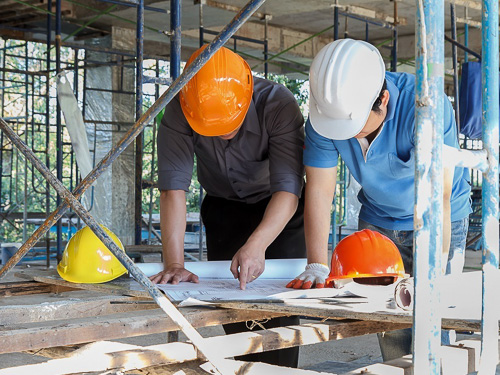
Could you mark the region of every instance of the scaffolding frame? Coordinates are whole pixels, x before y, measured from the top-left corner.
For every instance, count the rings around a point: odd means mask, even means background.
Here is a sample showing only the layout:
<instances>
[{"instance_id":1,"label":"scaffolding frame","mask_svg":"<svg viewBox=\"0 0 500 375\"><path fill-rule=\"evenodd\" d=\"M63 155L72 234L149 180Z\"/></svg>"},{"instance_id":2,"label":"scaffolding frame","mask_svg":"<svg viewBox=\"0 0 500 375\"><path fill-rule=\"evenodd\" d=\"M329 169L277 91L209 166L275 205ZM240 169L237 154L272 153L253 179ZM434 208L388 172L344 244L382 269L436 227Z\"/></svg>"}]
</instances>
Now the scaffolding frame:
<instances>
[{"instance_id":1,"label":"scaffolding frame","mask_svg":"<svg viewBox=\"0 0 500 375\"><path fill-rule=\"evenodd\" d=\"M441 318L434 308L439 299L438 276L441 272L442 214L442 144L443 106L439 104L444 80L444 10L442 0L418 0L417 11L417 82L416 105L417 159L416 163L415 268L414 340L414 373L440 374L439 354ZM0 271L0 279L26 254L54 223L58 222L58 240L61 217L70 206L85 222L148 292L158 304L176 323L219 373L224 373L224 364L212 348L208 348L202 338L169 301L116 245L81 204L78 200L86 189L109 167L122 151L135 140L155 117L210 58L266 0L251 0L219 34L189 67L175 79L169 88L147 111L139 115L143 105L137 105L138 118L135 124L117 144L76 187L72 194L62 183L62 163L58 164L55 176L4 119L0 119L2 132L34 166L58 193L58 207L21 247L18 251ZM482 0L482 44L483 124L483 149L477 151L463 150L457 151L457 165L477 169L483 173L483 199L482 206L483 218L482 235L484 243L482 272L483 276L481 354L479 374L492 374L498 362L498 319L496 313L496 295L493 281L499 265L499 232L498 223L499 205L498 156L499 122L498 2L494 0ZM61 44L60 19L56 18L56 73L61 70L60 52ZM58 161L62 161L63 155L62 131L59 117L57 124ZM56 7L60 16L60 0L56 0ZM143 0L139 0L140 12L144 9ZM432 143L428 146L424 138L429 139L431 134ZM180 0L172 0L178 5Z\"/></svg>"},{"instance_id":2,"label":"scaffolding frame","mask_svg":"<svg viewBox=\"0 0 500 375\"><path fill-rule=\"evenodd\" d=\"M212 364L216 373L228 373L221 370L226 367L220 356L214 349L207 346L200 335L170 301L116 244L91 216L78 200L84 192L125 149L129 145L133 142L144 129L175 96L181 89L217 51L266 0L251 0L247 4L193 62L172 84L169 88L139 119L136 123L96 166L89 175L85 177L72 194L36 156L33 152L9 126L2 118L0 122L0 127L4 133L39 171L56 190L64 202L48 217L44 223L21 247L0 271L1 277L18 262L21 257L31 248L39 235L43 235L47 229L57 222L66 210L70 206L117 258L137 281L143 286L162 309L179 327L193 343L204 357Z\"/></svg>"},{"instance_id":3,"label":"scaffolding frame","mask_svg":"<svg viewBox=\"0 0 500 375\"><path fill-rule=\"evenodd\" d=\"M129 67L122 62L128 58L135 62L136 78L136 86L135 93L129 92L136 95L136 113L139 113L144 94L142 87L144 83L167 84L172 82L158 78L154 79L144 76L140 67L146 58L143 48L144 36L144 10L165 13L170 13L171 28L170 32L164 32L171 38L171 64L175 66L177 59L180 71L180 2L172 2L170 12L162 9L144 5L139 2L134 4L116 0L107 0L102 2L131 7L135 7L137 11L137 46L135 54L110 48L88 46L67 42L68 37L62 38L61 33L62 12L60 0L47 0L47 41L47 67L53 66L45 69L48 75L52 71L59 72L64 69L71 69L71 62L65 61L59 57L63 47L73 48L75 55L74 68L75 72L74 89L78 97L78 73L82 68L85 78L86 68L91 66L104 65L102 61L90 61L87 57L85 65L80 64L78 57L78 51L93 51L107 53L116 57L117 63L121 64L122 68ZM71 189L77 183L78 171L71 149L71 144L63 142L64 128L61 123L59 104L56 100L56 107L55 132L57 141L55 166L59 179L67 179L67 186ZM136 163L135 190L136 202L141 202L143 186L150 187L155 185L150 182L144 181L142 160L144 145L141 134L135 144ZM139 244L141 240L141 229L144 223L148 229L148 243L152 233L158 237L151 224L152 216L151 206L154 202L150 198L149 207L149 220L145 221L142 216L143 209L142 204L137 204L135 208L134 220L135 224L135 243ZM334 13L357 20L366 24L366 38L368 38L368 24L394 29L396 25L390 25L386 23L350 14L346 11L340 11L334 6ZM56 244L57 258L59 259L66 241L66 233L63 233L63 224L59 221L56 228ZM264 74L267 75L267 65L285 52L284 50L275 55L268 55L267 40L262 41L248 38L248 41L264 45ZM99 13L88 22L82 25L73 35L86 28L92 28L92 23L108 11L99 11L73 0L66 0L73 4L94 10ZM64 176L63 161L71 158L71 177ZM83 83L83 97L82 112L85 113L86 99L86 87L84 78ZM47 184L46 215L50 213L49 188ZM203 34L202 19L203 0L200 4L200 34ZM46 244L47 258L51 249L50 239L47 235ZM266 31L268 22L271 17L267 14L258 16L265 21ZM55 59L51 59L51 45L55 45L56 53ZM200 240L199 258L202 258L203 246ZM306 39L292 46L288 50L292 49L311 38ZM48 106L46 112L46 123L50 122ZM55 29L55 40L52 40L52 30ZM393 52L397 45L397 41L393 41ZM55 21L55 28L51 27L53 17ZM206 34L217 34L208 29ZM329 28L311 37L325 33ZM69 153L65 154L66 147L70 146ZM73 213L69 213L70 217L78 217ZM51 11L55 3L56 12ZM234 40L245 38L234 36ZM108 16L119 17L108 13ZM47 156L46 165L50 162ZM161 59L154 56L149 58ZM200 202L203 197L200 193ZM114 66L113 61L109 66ZM342 202L336 203L341 206ZM200 219L200 229L202 224Z\"/></svg>"},{"instance_id":4,"label":"scaffolding frame","mask_svg":"<svg viewBox=\"0 0 500 375\"><path fill-rule=\"evenodd\" d=\"M442 154L444 109L440 95L443 90L444 76L444 6L441 0L418 0L416 18L417 57L416 104L416 127L415 236L414 264L415 286L415 299L413 319L413 357L414 373L440 375L439 348L441 344L441 317L437 308L439 300L439 278L444 260L441 255L443 219L442 184ZM498 2L494 0L482 0L482 36L483 136L483 149L478 151L462 150L457 152L456 165L478 169L483 173L482 197L482 236L484 243L482 263L482 286L481 349L479 374L494 374L498 360L498 318L495 311L496 301L494 280L499 266L499 215L498 146L499 132Z\"/></svg>"}]
</instances>

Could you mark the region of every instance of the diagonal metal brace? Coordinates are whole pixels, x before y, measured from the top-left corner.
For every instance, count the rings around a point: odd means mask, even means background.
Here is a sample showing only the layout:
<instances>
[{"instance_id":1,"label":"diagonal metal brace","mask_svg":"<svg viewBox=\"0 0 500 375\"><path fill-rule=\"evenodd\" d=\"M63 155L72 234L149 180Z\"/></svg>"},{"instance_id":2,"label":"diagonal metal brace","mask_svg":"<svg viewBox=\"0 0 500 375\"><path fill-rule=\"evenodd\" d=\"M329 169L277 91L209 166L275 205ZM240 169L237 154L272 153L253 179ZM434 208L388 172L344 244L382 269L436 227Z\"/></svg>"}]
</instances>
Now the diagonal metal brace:
<instances>
[{"instance_id":1,"label":"diagonal metal brace","mask_svg":"<svg viewBox=\"0 0 500 375\"><path fill-rule=\"evenodd\" d=\"M197 332L180 312L175 307L166 296L162 294L156 286L151 281L115 243L75 197L64 186L36 156L33 152L22 140L8 125L4 120L0 118L0 127L4 133L36 168L43 176L56 190L60 195L92 230L105 245L118 259L138 282L144 287L159 306L179 327L193 343L204 357L212 363L216 369L222 368L216 364L220 361L219 357L212 348L208 348L202 336Z\"/></svg>"},{"instance_id":2,"label":"diagonal metal brace","mask_svg":"<svg viewBox=\"0 0 500 375\"><path fill-rule=\"evenodd\" d=\"M225 367L223 360L215 354L215 350L209 349L201 336L175 307L142 272L137 268L133 262L114 242L85 209L78 199L84 192L143 130L147 125L172 99L180 90L201 68L213 55L266 0L251 0L234 18L170 87L141 117L138 121L124 136L117 144L99 163L94 169L77 187L74 195L68 190L64 186L36 156L33 152L9 126L4 120L0 118L0 127L6 135L56 190L65 202L54 211L29 239L0 271L0 278L19 261L34 244L64 213L70 206L94 232L146 290L157 303L179 327L214 367L216 373L228 373L220 371Z\"/></svg>"},{"instance_id":3,"label":"diagonal metal brace","mask_svg":"<svg viewBox=\"0 0 500 375\"><path fill-rule=\"evenodd\" d=\"M125 133L123 137L82 181L78 184L73 193L74 197L79 199L83 194L95 181L134 140L156 116L179 92L182 88L201 68L215 53L220 47L224 45L241 26L266 0L251 0L247 4L202 52L183 72L149 109L142 115L134 125ZM64 214L69 207L68 202L63 202L44 222L17 251L0 270L0 280L5 276L44 235Z\"/></svg>"}]
</instances>

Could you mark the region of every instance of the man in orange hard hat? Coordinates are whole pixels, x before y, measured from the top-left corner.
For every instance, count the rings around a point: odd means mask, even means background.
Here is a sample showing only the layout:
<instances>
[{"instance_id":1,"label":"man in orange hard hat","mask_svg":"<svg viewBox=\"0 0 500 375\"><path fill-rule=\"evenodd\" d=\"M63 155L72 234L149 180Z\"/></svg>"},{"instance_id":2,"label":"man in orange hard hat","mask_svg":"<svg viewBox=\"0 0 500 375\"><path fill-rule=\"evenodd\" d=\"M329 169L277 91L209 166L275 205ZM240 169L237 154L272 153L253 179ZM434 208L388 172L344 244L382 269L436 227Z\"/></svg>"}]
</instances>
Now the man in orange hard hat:
<instances>
[{"instance_id":1,"label":"man in orange hard hat","mask_svg":"<svg viewBox=\"0 0 500 375\"><path fill-rule=\"evenodd\" d=\"M207 193L201 206L201 214L206 230L208 260L231 260L231 272L239 280L241 290L264 272L265 259L304 258L306 254L303 224L303 201L301 197L304 173L302 157L304 139L303 118L293 94L283 86L260 78L254 78L248 65L240 56L225 48L221 48L184 87L179 94L166 108L158 133L158 184L161 191L160 209L164 262L164 270L151 278L153 282L177 284L182 281L198 282L198 277L184 268L184 240L186 209L185 193L191 184L194 154L197 158L197 173L200 183ZM243 360L254 360L291 367L297 367L298 348L282 350L247 356ZM267 322L266 328L298 324L298 318L278 318ZM224 326L227 334L247 330L244 323ZM199 55L203 47L191 56L188 65Z\"/></svg>"}]
</instances>

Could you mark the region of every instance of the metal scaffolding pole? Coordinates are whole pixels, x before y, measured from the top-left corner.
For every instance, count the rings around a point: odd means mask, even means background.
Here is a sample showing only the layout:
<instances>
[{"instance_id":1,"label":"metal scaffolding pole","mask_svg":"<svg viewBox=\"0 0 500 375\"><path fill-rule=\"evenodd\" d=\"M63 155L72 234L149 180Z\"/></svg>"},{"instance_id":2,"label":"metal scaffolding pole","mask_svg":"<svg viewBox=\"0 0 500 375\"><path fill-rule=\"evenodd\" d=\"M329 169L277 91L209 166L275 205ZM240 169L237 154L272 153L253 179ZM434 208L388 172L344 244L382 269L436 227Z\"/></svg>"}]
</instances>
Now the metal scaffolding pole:
<instances>
[{"instance_id":1,"label":"metal scaffolding pole","mask_svg":"<svg viewBox=\"0 0 500 375\"><path fill-rule=\"evenodd\" d=\"M203 256L203 223L201 215L201 206L202 206L204 191L203 193L203 188L200 184L199 203L200 212L199 221L199 229L200 233L199 240L199 245L198 249L199 253L199 260L202 260ZM204 2L203 0L199 2L199 46L202 47L204 43L204 32L203 19L204 21L203 14L203 6Z\"/></svg>"},{"instance_id":2,"label":"metal scaffolding pole","mask_svg":"<svg viewBox=\"0 0 500 375\"><path fill-rule=\"evenodd\" d=\"M57 178L62 182L63 174L63 149L62 138L61 111L59 101L57 101L56 106L56 150L57 148L56 164ZM56 9L55 32L56 30L55 40L56 52L55 50L56 68L56 74L59 74L61 70L60 62L61 46L61 0L56 0ZM56 228L57 234L57 260L60 260L62 253L62 221L58 219ZM56 202L57 206L61 206L61 198L58 194Z\"/></svg>"},{"instance_id":3,"label":"metal scaffolding pole","mask_svg":"<svg viewBox=\"0 0 500 375\"><path fill-rule=\"evenodd\" d=\"M455 40L454 40L446 35L445 36L445 41L450 42L451 44L456 46L462 50L466 53L470 54L475 57L480 61L481 61L481 54L474 51L469 48L465 45L462 44Z\"/></svg>"},{"instance_id":4,"label":"metal scaffolding pole","mask_svg":"<svg viewBox=\"0 0 500 375\"><path fill-rule=\"evenodd\" d=\"M415 374L440 375L441 318L439 307L439 290L437 286L437 279L441 274L442 233L443 225L443 185L442 153L444 121L444 6L442 0L418 0L416 15L416 107L416 131L415 206L414 226L415 238L414 263L415 299L413 317L413 362Z\"/></svg>"},{"instance_id":5,"label":"metal scaffolding pole","mask_svg":"<svg viewBox=\"0 0 500 375\"><path fill-rule=\"evenodd\" d=\"M482 301L481 354L478 375L494 374L498 360L498 293L495 276L498 272L499 264L499 151L498 143L499 139L499 41L498 30L499 20L497 0L482 0L482 90L483 136L483 144L488 156L489 168L483 175L482 192L482 235L483 239L482 272L482 280L483 284Z\"/></svg>"},{"instance_id":6,"label":"metal scaffolding pole","mask_svg":"<svg viewBox=\"0 0 500 375\"><path fill-rule=\"evenodd\" d=\"M396 0L394 2L394 23L392 31L393 37L393 42L391 54L391 71L396 73L397 69L397 59L398 37L398 33L397 29L398 21L398 1Z\"/></svg>"},{"instance_id":7,"label":"metal scaffolding pole","mask_svg":"<svg viewBox=\"0 0 500 375\"><path fill-rule=\"evenodd\" d=\"M391 54L391 70L392 72L396 72L397 70L397 52L398 36L398 32L396 26L393 30L393 44Z\"/></svg>"},{"instance_id":8,"label":"metal scaffolding pole","mask_svg":"<svg viewBox=\"0 0 500 375\"><path fill-rule=\"evenodd\" d=\"M464 25L464 46L467 47L468 47L469 37L469 26L466 22ZM465 7L464 12L464 17L467 21L468 17L468 9L469 8ZM468 53L466 50L464 53L464 62L468 62Z\"/></svg>"},{"instance_id":9,"label":"metal scaffolding pole","mask_svg":"<svg viewBox=\"0 0 500 375\"><path fill-rule=\"evenodd\" d=\"M251 0L233 19L182 74L169 88L141 117L132 128L129 129L122 138L80 183L74 190L73 195L78 199L124 150L127 147L132 143L137 136L147 125L177 94L185 84L189 81L220 47L224 45L241 26L259 7L266 0ZM19 261L36 243L67 210L68 204L65 202L58 207L19 249L0 270L0 279L2 279L9 270L16 265Z\"/></svg>"},{"instance_id":10,"label":"metal scaffolding pole","mask_svg":"<svg viewBox=\"0 0 500 375\"><path fill-rule=\"evenodd\" d=\"M46 70L47 74L46 85L46 95L45 112L46 130L45 137L46 145L50 145L50 79L49 79L51 60L51 55L50 50L52 34L52 18L51 14L47 14L47 24L46 47ZM50 185L47 180L45 186L46 192L45 213L48 218L50 212ZM47 258L46 263L48 268L50 265L50 231L46 235L46 254ZM47 148L45 156L46 167L50 169L50 156ZM48 0L47 5L50 11L52 8L52 0Z\"/></svg>"},{"instance_id":11,"label":"metal scaffolding pole","mask_svg":"<svg viewBox=\"0 0 500 375\"><path fill-rule=\"evenodd\" d=\"M336 40L340 39L339 38L339 10L338 6L335 6L334 9L334 13L333 22L334 26L333 31L334 31L333 35L333 39ZM335 5L338 5L338 0L335 0Z\"/></svg>"},{"instance_id":12,"label":"metal scaffolding pole","mask_svg":"<svg viewBox=\"0 0 500 375\"><path fill-rule=\"evenodd\" d=\"M177 94L181 89L200 69L229 39L254 12L263 4L266 0L251 0L220 33L169 88L141 117L136 123L78 186L73 195L53 175L2 119L0 125L4 133L35 166L64 199L64 201L21 247L18 251L0 271L0 278L2 278L36 242L40 235L44 234L62 215L70 205L75 211L104 243L129 271L147 290L159 305L176 323L206 358L214 365L217 372L224 367L223 363L215 352L215 348L207 348L202 338L183 316L118 246L113 241L88 213L79 202L78 199L83 193L121 153L154 118Z\"/></svg>"},{"instance_id":13,"label":"metal scaffolding pole","mask_svg":"<svg viewBox=\"0 0 500 375\"><path fill-rule=\"evenodd\" d=\"M199 334L169 300L149 279L134 263L93 218L73 194L68 190L64 186L36 156L33 152L9 126L3 119L0 119L0 127L5 134L19 150L51 184L62 198L82 219L96 235L124 266L137 281L144 287L159 306L182 330L205 357L214 365L216 370L222 368L219 357L212 348L208 348Z\"/></svg>"},{"instance_id":14,"label":"metal scaffolding pole","mask_svg":"<svg viewBox=\"0 0 500 375\"><path fill-rule=\"evenodd\" d=\"M180 74L181 50L181 0L171 0L170 29L171 29L170 68L170 75L172 79L176 79ZM200 7L202 6L200 3Z\"/></svg>"},{"instance_id":15,"label":"metal scaffolding pole","mask_svg":"<svg viewBox=\"0 0 500 375\"><path fill-rule=\"evenodd\" d=\"M460 121L459 98L459 88L458 71L457 50L457 46L454 44L452 44L453 75L454 89L454 103L455 115L457 130L457 137L460 132ZM454 3L450 3L451 30L452 38L455 42L457 39L456 16L456 7Z\"/></svg>"},{"instance_id":16,"label":"metal scaffolding pole","mask_svg":"<svg viewBox=\"0 0 500 375\"><path fill-rule=\"evenodd\" d=\"M139 120L142 114L143 98L143 83L144 35L144 0L138 0L137 9L136 49L136 121ZM141 244L142 234L142 192L143 150L143 137L142 132L136 137L135 152L135 207L134 211L135 245Z\"/></svg>"}]
</instances>

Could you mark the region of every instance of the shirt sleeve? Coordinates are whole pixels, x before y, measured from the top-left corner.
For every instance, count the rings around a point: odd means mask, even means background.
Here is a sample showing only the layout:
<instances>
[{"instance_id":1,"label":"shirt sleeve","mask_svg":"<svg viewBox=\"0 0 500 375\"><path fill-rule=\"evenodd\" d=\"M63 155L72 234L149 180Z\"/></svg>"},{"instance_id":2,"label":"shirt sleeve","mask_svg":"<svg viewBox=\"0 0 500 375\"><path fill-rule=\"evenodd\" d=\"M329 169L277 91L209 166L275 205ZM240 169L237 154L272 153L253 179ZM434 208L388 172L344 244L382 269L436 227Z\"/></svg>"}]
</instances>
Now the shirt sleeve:
<instances>
[{"instance_id":1,"label":"shirt sleeve","mask_svg":"<svg viewBox=\"0 0 500 375\"><path fill-rule=\"evenodd\" d=\"M338 151L334 144L333 140L327 138L322 136L315 131L310 122L310 119L307 119L305 127L305 132L304 163L307 166L322 168L329 168L336 167L338 162Z\"/></svg>"},{"instance_id":2,"label":"shirt sleeve","mask_svg":"<svg viewBox=\"0 0 500 375\"><path fill-rule=\"evenodd\" d=\"M166 106L163 118L159 127L157 141L158 167L158 186L159 190L181 190L188 191L191 182L194 160L194 152L193 133L182 112L179 101L178 96Z\"/></svg>"},{"instance_id":3,"label":"shirt sleeve","mask_svg":"<svg viewBox=\"0 0 500 375\"><path fill-rule=\"evenodd\" d=\"M459 148L457 132L457 128L455 116L453 108L451 103L447 96L443 92L444 110L444 144L457 148Z\"/></svg>"},{"instance_id":4,"label":"shirt sleeve","mask_svg":"<svg viewBox=\"0 0 500 375\"><path fill-rule=\"evenodd\" d=\"M304 169L302 162L304 138L303 122L304 122L300 109L294 97L290 94L290 99L280 108L276 111L268 111L270 124L266 127L269 129L269 159L270 185L271 193L282 191L290 192L300 197L303 185Z\"/></svg>"}]
</instances>

